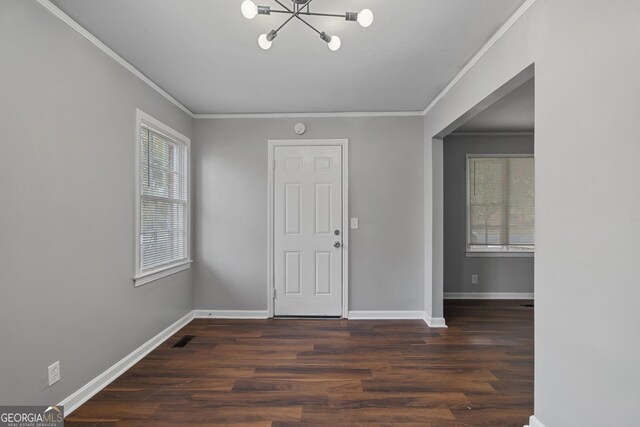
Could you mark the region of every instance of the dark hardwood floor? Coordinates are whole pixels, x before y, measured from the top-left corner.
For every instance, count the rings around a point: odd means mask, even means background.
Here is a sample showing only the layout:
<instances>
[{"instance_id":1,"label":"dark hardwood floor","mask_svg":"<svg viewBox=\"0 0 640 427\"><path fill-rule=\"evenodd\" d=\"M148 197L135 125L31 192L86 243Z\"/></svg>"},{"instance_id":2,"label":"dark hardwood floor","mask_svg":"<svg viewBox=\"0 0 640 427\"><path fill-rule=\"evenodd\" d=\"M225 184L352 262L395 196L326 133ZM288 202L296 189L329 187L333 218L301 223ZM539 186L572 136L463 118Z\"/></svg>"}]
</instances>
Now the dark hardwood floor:
<instances>
[{"instance_id":1,"label":"dark hardwood floor","mask_svg":"<svg viewBox=\"0 0 640 427\"><path fill-rule=\"evenodd\" d=\"M524 426L533 412L533 309L521 306L525 301L447 301L444 308L449 329L430 329L421 321L269 320L195 320L65 419L68 426L188 426L192 425L277 426L325 424L351 426L366 425L445 426ZM184 335L194 335L185 347L173 347Z\"/></svg>"}]
</instances>

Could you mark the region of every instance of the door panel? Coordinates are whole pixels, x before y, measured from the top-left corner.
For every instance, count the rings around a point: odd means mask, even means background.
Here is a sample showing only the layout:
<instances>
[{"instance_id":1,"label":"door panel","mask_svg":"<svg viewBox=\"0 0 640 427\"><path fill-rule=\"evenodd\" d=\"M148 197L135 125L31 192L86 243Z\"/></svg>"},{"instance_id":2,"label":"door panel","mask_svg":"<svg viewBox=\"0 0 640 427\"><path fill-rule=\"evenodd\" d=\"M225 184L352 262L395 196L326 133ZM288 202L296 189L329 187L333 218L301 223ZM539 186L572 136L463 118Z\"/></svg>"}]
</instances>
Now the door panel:
<instances>
[{"instance_id":1,"label":"door panel","mask_svg":"<svg viewBox=\"0 0 640 427\"><path fill-rule=\"evenodd\" d=\"M301 195L301 184L285 184L285 234L290 235L300 235L301 233L300 225L302 212Z\"/></svg>"},{"instance_id":2,"label":"door panel","mask_svg":"<svg viewBox=\"0 0 640 427\"><path fill-rule=\"evenodd\" d=\"M285 275L284 279L285 285L285 295L299 295L301 292L301 252L285 252Z\"/></svg>"},{"instance_id":3,"label":"door panel","mask_svg":"<svg viewBox=\"0 0 640 427\"><path fill-rule=\"evenodd\" d=\"M274 301L274 314L300 316L342 316L342 150L340 146L277 146L275 150L274 193L274 274L276 297Z\"/></svg>"},{"instance_id":4,"label":"door panel","mask_svg":"<svg viewBox=\"0 0 640 427\"><path fill-rule=\"evenodd\" d=\"M315 231L316 235L327 235L331 234L331 221L332 217L331 212L331 190L332 192L331 184L327 183L315 184L315 217L316 229Z\"/></svg>"},{"instance_id":5,"label":"door panel","mask_svg":"<svg viewBox=\"0 0 640 427\"><path fill-rule=\"evenodd\" d=\"M315 293L318 295L330 295L332 292L332 261L331 252L316 252L315 267Z\"/></svg>"}]
</instances>

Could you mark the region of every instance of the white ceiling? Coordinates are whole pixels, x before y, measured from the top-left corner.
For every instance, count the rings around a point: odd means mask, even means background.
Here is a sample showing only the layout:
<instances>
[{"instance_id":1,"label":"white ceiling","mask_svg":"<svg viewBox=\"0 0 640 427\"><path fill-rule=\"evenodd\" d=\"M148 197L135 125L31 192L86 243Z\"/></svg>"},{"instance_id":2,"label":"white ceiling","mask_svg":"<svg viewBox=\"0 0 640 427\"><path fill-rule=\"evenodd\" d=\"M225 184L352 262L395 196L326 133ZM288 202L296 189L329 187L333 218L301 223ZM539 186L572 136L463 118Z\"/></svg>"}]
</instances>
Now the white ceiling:
<instances>
[{"instance_id":1,"label":"white ceiling","mask_svg":"<svg viewBox=\"0 0 640 427\"><path fill-rule=\"evenodd\" d=\"M337 13L370 8L376 16L373 25L366 29L338 18L309 17L309 21L320 29L342 37L342 49L332 53L313 31L295 20L282 28L270 51L262 51L257 45L258 36L277 26L284 19L284 15L259 16L252 20L245 19L240 12L240 0L52 0L57 6L174 97L195 113L270 113L410 111L423 110L525 0L314 0L311 11ZM256 3L278 7L273 0L261 0Z\"/></svg>"},{"instance_id":2,"label":"white ceiling","mask_svg":"<svg viewBox=\"0 0 640 427\"><path fill-rule=\"evenodd\" d=\"M531 79L511 92L482 112L458 128L456 131L467 132L534 132L534 126L535 100L534 98L535 79Z\"/></svg>"}]
</instances>

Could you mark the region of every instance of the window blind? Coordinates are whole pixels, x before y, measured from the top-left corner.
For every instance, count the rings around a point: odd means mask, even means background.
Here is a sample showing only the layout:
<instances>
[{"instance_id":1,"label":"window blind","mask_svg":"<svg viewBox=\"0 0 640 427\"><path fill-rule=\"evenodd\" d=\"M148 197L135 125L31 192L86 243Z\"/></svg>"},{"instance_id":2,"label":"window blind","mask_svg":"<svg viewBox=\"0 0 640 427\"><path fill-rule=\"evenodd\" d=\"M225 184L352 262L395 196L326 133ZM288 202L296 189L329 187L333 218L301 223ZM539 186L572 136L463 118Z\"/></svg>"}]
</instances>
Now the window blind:
<instances>
[{"instance_id":1,"label":"window blind","mask_svg":"<svg viewBox=\"0 0 640 427\"><path fill-rule=\"evenodd\" d=\"M532 250L534 246L534 185L535 181L533 157L469 157L468 162L468 219L469 223L468 248L472 250L491 248L499 250Z\"/></svg>"},{"instance_id":2,"label":"window blind","mask_svg":"<svg viewBox=\"0 0 640 427\"><path fill-rule=\"evenodd\" d=\"M140 271L144 272L181 261L186 261L188 255L187 244L187 217L188 189L186 147L143 124L141 128L140 142L141 146L140 185Z\"/></svg>"}]
</instances>

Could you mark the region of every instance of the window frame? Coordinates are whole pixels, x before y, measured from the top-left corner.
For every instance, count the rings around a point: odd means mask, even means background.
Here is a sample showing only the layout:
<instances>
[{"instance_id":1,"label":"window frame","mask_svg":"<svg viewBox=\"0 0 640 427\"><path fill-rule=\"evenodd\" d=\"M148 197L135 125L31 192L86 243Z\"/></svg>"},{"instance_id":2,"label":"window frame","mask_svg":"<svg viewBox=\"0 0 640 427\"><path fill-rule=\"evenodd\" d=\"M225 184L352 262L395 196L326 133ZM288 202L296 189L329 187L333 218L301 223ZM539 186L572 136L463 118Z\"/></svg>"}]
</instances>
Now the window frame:
<instances>
[{"instance_id":1,"label":"window frame","mask_svg":"<svg viewBox=\"0 0 640 427\"><path fill-rule=\"evenodd\" d=\"M135 220L134 240L135 254L135 270L133 278L134 288L188 269L193 261L191 249L192 238L191 233L191 161L190 150L191 140L180 133L139 109L136 109L135 166L134 190ZM185 216L186 240L186 258L148 270L141 270L141 253L142 247L140 239L142 221L141 212L141 200L142 196L141 185L141 131L144 126L184 147L185 151L186 191Z\"/></svg>"},{"instance_id":2,"label":"window frame","mask_svg":"<svg viewBox=\"0 0 640 427\"><path fill-rule=\"evenodd\" d=\"M519 154L514 153L510 154L466 154L465 157L465 206L466 221L465 246L465 257L533 257L535 253L535 240L532 248L510 248L516 245L496 245L472 248L471 243L471 218L470 211L471 207L470 200L470 160L474 159L483 158L533 158L535 162L535 154L527 153Z\"/></svg>"}]
</instances>

